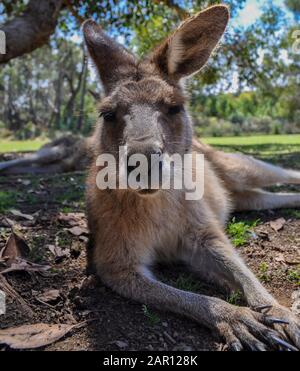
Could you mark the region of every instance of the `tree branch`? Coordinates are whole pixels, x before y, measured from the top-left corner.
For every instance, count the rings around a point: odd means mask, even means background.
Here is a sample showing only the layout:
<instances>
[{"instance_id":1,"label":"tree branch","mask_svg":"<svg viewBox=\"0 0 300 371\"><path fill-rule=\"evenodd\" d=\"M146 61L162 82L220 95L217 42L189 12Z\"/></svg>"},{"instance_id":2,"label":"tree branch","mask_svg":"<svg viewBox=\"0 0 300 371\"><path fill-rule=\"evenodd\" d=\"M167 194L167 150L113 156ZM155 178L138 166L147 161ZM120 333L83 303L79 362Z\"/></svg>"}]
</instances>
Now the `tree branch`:
<instances>
[{"instance_id":1,"label":"tree branch","mask_svg":"<svg viewBox=\"0 0 300 371\"><path fill-rule=\"evenodd\" d=\"M29 53L45 44L49 39L50 35L55 31L58 17L63 5L63 0L30 0L26 9L22 15L18 16L11 20L0 26L0 30L4 31L6 38L6 54L0 54L0 63L6 63L10 60L26 53Z\"/></svg>"},{"instance_id":2,"label":"tree branch","mask_svg":"<svg viewBox=\"0 0 300 371\"><path fill-rule=\"evenodd\" d=\"M172 0L154 0L154 2L158 4L161 3L165 4L168 7L175 10L180 19L180 20L184 20L186 18L190 15L186 10L182 8Z\"/></svg>"}]
</instances>

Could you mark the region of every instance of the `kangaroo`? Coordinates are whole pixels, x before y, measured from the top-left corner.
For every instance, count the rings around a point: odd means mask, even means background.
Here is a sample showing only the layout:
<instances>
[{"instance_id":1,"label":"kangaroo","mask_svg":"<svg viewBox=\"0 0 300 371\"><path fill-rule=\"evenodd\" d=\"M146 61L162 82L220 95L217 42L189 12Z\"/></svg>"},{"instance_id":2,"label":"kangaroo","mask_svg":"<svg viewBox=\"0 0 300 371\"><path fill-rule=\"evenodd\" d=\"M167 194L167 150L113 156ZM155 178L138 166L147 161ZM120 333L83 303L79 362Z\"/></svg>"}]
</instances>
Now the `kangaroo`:
<instances>
[{"instance_id":1,"label":"kangaroo","mask_svg":"<svg viewBox=\"0 0 300 371\"><path fill-rule=\"evenodd\" d=\"M93 159L88 175L86 197L88 222L91 236L87 251L89 271L99 275L103 283L125 297L188 317L207 327L222 337L230 349L235 351L279 349L296 350L300 348L300 322L298 317L272 297L241 259L225 234L224 226L232 210L252 210L291 207L300 207L300 194L265 193L261 188L279 183L291 183L300 184L300 172L282 169L243 155L223 153L205 145L193 138L192 124L185 105L186 99L181 80L202 69L220 41L229 20L229 9L223 5L216 5L202 11L183 22L177 30L145 58L137 60L135 56L108 36L93 20L87 20L83 26L84 37L90 55L99 73L105 94L99 106L99 118L93 138ZM196 153L205 155L204 196L199 200L186 200L183 189L99 189L96 184L97 173L100 167L95 163L99 154L108 153L120 160L117 154L120 145L126 145L129 153L156 154L181 154ZM200 278L234 290L239 289L244 295L247 307L234 306L218 298L180 290L162 282L155 277L151 267L158 261L170 262L181 261Z\"/></svg>"}]
</instances>

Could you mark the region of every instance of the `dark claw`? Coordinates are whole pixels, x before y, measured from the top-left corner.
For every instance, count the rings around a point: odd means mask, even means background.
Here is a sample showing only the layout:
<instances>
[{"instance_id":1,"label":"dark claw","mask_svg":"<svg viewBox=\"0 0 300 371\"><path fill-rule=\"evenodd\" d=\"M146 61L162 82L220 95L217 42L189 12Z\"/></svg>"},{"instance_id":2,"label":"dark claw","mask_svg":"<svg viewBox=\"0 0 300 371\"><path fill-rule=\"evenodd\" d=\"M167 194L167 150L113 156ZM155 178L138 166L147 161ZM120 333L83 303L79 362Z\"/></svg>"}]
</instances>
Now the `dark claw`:
<instances>
[{"instance_id":1,"label":"dark claw","mask_svg":"<svg viewBox=\"0 0 300 371\"><path fill-rule=\"evenodd\" d=\"M231 343L229 346L229 349L232 351L238 352L243 350L243 349L242 345L238 342L233 342L235 343Z\"/></svg>"},{"instance_id":2,"label":"dark claw","mask_svg":"<svg viewBox=\"0 0 300 371\"><path fill-rule=\"evenodd\" d=\"M266 317L266 321L271 323L274 324L284 324L288 325L289 323L289 321L285 320L272 317Z\"/></svg>"},{"instance_id":3,"label":"dark claw","mask_svg":"<svg viewBox=\"0 0 300 371\"><path fill-rule=\"evenodd\" d=\"M254 310L258 312L262 312L264 310L268 310L265 312L267 312L274 306L270 305L266 305L262 306L259 306L254 308Z\"/></svg>"},{"instance_id":4,"label":"dark claw","mask_svg":"<svg viewBox=\"0 0 300 371\"><path fill-rule=\"evenodd\" d=\"M271 335L271 338L277 343L281 346L286 348L287 350L294 351L298 351L298 349L285 341L277 337L278 336Z\"/></svg>"}]
</instances>

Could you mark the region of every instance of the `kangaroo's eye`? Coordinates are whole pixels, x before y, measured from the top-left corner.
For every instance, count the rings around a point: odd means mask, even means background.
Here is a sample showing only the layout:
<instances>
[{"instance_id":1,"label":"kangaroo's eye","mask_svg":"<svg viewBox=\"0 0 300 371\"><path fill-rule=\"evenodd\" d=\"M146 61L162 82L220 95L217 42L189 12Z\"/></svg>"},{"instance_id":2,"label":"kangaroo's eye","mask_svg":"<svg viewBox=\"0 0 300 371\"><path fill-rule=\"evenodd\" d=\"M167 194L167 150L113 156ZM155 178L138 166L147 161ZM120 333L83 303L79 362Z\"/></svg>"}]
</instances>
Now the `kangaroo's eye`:
<instances>
[{"instance_id":1,"label":"kangaroo's eye","mask_svg":"<svg viewBox=\"0 0 300 371\"><path fill-rule=\"evenodd\" d=\"M104 112L100 112L100 117L103 117L105 121L110 121L110 122L115 120L116 119L116 115L115 112L111 111L102 111Z\"/></svg>"},{"instance_id":2,"label":"kangaroo's eye","mask_svg":"<svg viewBox=\"0 0 300 371\"><path fill-rule=\"evenodd\" d=\"M179 114L183 109L183 106L181 105L176 105L174 106L170 106L168 110L168 113L171 115Z\"/></svg>"}]
</instances>

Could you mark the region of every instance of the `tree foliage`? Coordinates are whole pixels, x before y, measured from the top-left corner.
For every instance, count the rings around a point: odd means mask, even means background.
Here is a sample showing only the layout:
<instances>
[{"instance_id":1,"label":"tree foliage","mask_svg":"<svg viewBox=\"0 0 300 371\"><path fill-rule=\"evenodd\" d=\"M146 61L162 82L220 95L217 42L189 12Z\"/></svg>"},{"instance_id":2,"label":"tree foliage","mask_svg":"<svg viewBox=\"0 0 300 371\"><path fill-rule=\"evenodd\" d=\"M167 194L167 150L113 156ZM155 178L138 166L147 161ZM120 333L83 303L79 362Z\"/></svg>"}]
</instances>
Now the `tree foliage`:
<instances>
[{"instance_id":1,"label":"tree foliage","mask_svg":"<svg viewBox=\"0 0 300 371\"><path fill-rule=\"evenodd\" d=\"M88 81L88 87L84 90L85 83L87 79L86 70L86 64L81 47L71 42L61 39L56 41L58 47L54 49L48 46L38 49L34 52L5 65L0 71L0 100L5 103L0 106L0 120L7 130L14 132L15 136L21 139L42 135L44 133L53 134L57 131L70 131L86 133L91 129L91 125L95 118L94 113L94 99L92 95L87 93L87 89L96 90L94 82ZM84 99L84 104L82 109L82 95Z\"/></svg>"},{"instance_id":2,"label":"tree foliage","mask_svg":"<svg viewBox=\"0 0 300 371\"><path fill-rule=\"evenodd\" d=\"M72 42L72 36L77 35L82 20L93 17L108 32L140 56L144 55L170 33L186 17L210 5L222 1L208 0L135 0L127 1L105 0L97 1L63 0L57 21L57 27L47 45L26 56L13 60L0 70L0 96L6 104L0 110L0 119L5 127L21 134L24 127L32 127L31 132L66 130L88 132L94 114L92 108L95 99L87 92L99 90L92 78L88 77L81 46ZM220 127L219 122L224 123L224 130L216 130L220 134L238 134L244 131L290 132L300 130L300 99L299 95L300 55L291 53L292 33L297 28L300 12L298 0L286 0L286 7L293 13L294 25L282 7L278 7L271 0L265 0L262 16L253 24L248 27L230 26L219 49L205 69L191 80L187 88L190 94L192 113L201 130L214 135L214 125ZM3 0L0 6L0 21L4 24L21 16L27 10L28 0L9 1ZM231 8L232 19L238 16L240 10L244 7L246 0L226 0ZM206 127L212 127L211 133Z\"/></svg>"}]
</instances>

